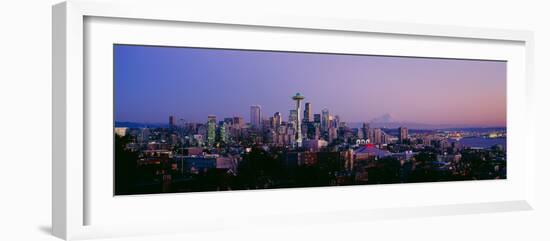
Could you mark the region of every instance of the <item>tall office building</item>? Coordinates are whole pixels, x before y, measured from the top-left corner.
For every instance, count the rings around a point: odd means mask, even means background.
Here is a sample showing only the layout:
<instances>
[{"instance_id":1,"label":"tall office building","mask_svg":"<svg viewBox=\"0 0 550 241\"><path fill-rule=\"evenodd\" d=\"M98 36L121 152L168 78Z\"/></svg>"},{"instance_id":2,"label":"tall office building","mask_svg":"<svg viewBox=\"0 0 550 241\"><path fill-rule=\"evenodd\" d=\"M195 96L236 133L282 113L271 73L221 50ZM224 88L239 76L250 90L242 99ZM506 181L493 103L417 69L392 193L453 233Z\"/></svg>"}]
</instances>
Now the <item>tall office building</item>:
<instances>
[{"instance_id":1,"label":"tall office building","mask_svg":"<svg viewBox=\"0 0 550 241\"><path fill-rule=\"evenodd\" d=\"M357 137L359 140L364 139L365 139L365 135L363 130L361 129L363 128L359 128L357 132Z\"/></svg>"},{"instance_id":2,"label":"tall office building","mask_svg":"<svg viewBox=\"0 0 550 241\"><path fill-rule=\"evenodd\" d=\"M207 127L207 140L209 145L213 145L215 143L216 139L216 116L214 115L210 115L208 116Z\"/></svg>"},{"instance_id":3,"label":"tall office building","mask_svg":"<svg viewBox=\"0 0 550 241\"><path fill-rule=\"evenodd\" d=\"M339 128L340 126L340 119L339 115L335 115L333 119L333 127L335 128Z\"/></svg>"},{"instance_id":4,"label":"tall office building","mask_svg":"<svg viewBox=\"0 0 550 241\"><path fill-rule=\"evenodd\" d=\"M171 115L169 117L169 127L171 128L175 127L175 117Z\"/></svg>"},{"instance_id":5,"label":"tall office building","mask_svg":"<svg viewBox=\"0 0 550 241\"><path fill-rule=\"evenodd\" d=\"M305 104L304 117L304 122L313 122L313 117L312 106L310 102L306 102Z\"/></svg>"},{"instance_id":6,"label":"tall office building","mask_svg":"<svg viewBox=\"0 0 550 241\"><path fill-rule=\"evenodd\" d=\"M329 126L329 110L325 108L325 109L322 110L321 119L321 127L323 131L327 131Z\"/></svg>"},{"instance_id":7,"label":"tall office building","mask_svg":"<svg viewBox=\"0 0 550 241\"><path fill-rule=\"evenodd\" d=\"M382 143L385 144L390 144L391 142L391 136L384 132L382 132Z\"/></svg>"},{"instance_id":8,"label":"tall office building","mask_svg":"<svg viewBox=\"0 0 550 241\"><path fill-rule=\"evenodd\" d=\"M220 133L220 141L224 143L227 143L229 139L229 133L228 126L229 126L226 122L222 122L219 133Z\"/></svg>"},{"instance_id":9,"label":"tall office building","mask_svg":"<svg viewBox=\"0 0 550 241\"><path fill-rule=\"evenodd\" d=\"M398 128L399 136L399 140L402 144L405 140L408 140L409 139L408 134L408 128L406 127L400 127Z\"/></svg>"},{"instance_id":10,"label":"tall office building","mask_svg":"<svg viewBox=\"0 0 550 241\"><path fill-rule=\"evenodd\" d=\"M121 137L122 137L126 136L128 132L128 128L126 127L115 127L115 134Z\"/></svg>"},{"instance_id":11,"label":"tall office building","mask_svg":"<svg viewBox=\"0 0 550 241\"><path fill-rule=\"evenodd\" d=\"M319 123L320 125L321 121L321 114L314 114L314 121L315 123Z\"/></svg>"},{"instance_id":12,"label":"tall office building","mask_svg":"<svg viewBox=\"0 0 550 241\"><path fill-rule=\"evenodd\" d=\"M233 118L229 117L230 118L224 118L224 121L223 122L230 126L233 125Z\"/></svg>"},{"instance_id":13,"label":"tall office building","mask_svg":"<svg viewBox=\"0 0 550 241\"><path fill-rule=\"evenodd\" d=\"M207 122L212 122L216 123L216 116L214 115L208 115L207 120Z\"/></svg>"},{"instance_id":14,"label":"tall office building","mask_svg":"<svg viewBox=\"0 0 550 241\"><path fill-rule=\"evenodd\" d=\"M338 136L337 131L337 129L333 127L329 127L328 130L328 139L329 141L327 142L331 143L335 140L336 140Z\"/></svg>"},{"instance_id":15,"label":"tall office building","mask_svg":"<svg viewBox=\"0 0 550 241\"><path fill-rule=\"evenodd\" d=\"M373 131L373 140L372 140L374 144L381 144L382 142L382 130L379 128L375 128Z\"/></svg>"},{"instance_id":16,"label":"tall office building","mask_svg":"<svg viewBox=\"0 0 550 241\"><path fill-rule=\"evenodd\" d=\"M277 127L281 125L282 123L282 116L280 112L275 112L273 117L274 119L275 127Z\"/></svg>"},{"instance_id":17,"label":"tall office building","mask_svg":"<svg viewBox=\"0 0 550 241\"><path fill-rule=\"evenodd\" d=\"M141 128L140 138L140 142L143 143L147 143L149 139L150 133L150 132L149 128L143 128L142 130Z\"/></svg>"},{"instance_id":18,"label":"tall office building","mask_svg":"<svg viewBox=\"0 0 550 241\"><path fill-rule=\"evenodd\" d=\"M250 107L250 122L253 128L257 128L257 129L261 127L261 121L262 117L261 112L261 106L257 105L254 105Z\"/></svg>"},{"instance_id":19,"label":"tall office building","mask_svg":"<svg viewBox=\"0 0 550 241\"><path fill-rule=\"evenodd\" d=\"M365 122L362 124L362 128L358 131L361 132L364 139L369 139L369 135L368 135L370 127L369 123Z\"/></svg>"},{"instance_id":20,"label":"tall office building","mask_svg":"<svg viewBox=\"0 0 550 241\"><path fill-rule=\"evenodd\" d=\"M269 129L272 125L273 118L268 118L267 119L263 119L262 118L260 127L263 131L265 129Z\"/></svg>"},{"instance_id":21,"label":"tall office building","mask_svg":"<svg viewBox=\"0 0 550 241\"><path fill-rule=\"evenodd\" d=\"M269 128L273 129L274 128L276 127L275 118L273 117L269 117Z\"/></svg>"},{"instance_id":22,"label":"tall office building","mask_svg":"<svg viewBox=\"0 0 550 241\"><path fill-rule=\"evenodd\" d=\"M318 123L314 123L314 134L313 139L318 140L321 138L320 124Z\"/></svg>"},{"instance_id":23,"label":"tall office building","mask_svg":"<svg viewBox=\"0 0 550 241\"><path fill-rule=\"evenodd\" d=\"M291 98L296 102L296 110L295 108L296 115L296 119L294 125L296 129L296 135L295 133L296 139L296 145L297 147L301 147L302 145L302 140L301 121L300 113L301 111L301 101L305 98L299 94L301 93L295 93L297 94Z\"/></svg>"},{"instance_id":24,"label":"tall office building","mask_svg":"<svg viewBox=\"0 0 550 241\"><path fill-rule=\"evenodd\" d=\"M244 127L245 124L244 119L243 117L236 116L234 117L233 118L233 125L236 127L240 128Z\"/></svg>"},{"instance_id":25,"label":"tall office building","mask_svg":"<svg viewBox=\"0 0 550 241\"><path fill-rule=\"evenodd\" d=\"M290 123L294 126L298 118L298 114L296 109L291 109L289 112L288 123Z\"/></svg>"}]
</instances>

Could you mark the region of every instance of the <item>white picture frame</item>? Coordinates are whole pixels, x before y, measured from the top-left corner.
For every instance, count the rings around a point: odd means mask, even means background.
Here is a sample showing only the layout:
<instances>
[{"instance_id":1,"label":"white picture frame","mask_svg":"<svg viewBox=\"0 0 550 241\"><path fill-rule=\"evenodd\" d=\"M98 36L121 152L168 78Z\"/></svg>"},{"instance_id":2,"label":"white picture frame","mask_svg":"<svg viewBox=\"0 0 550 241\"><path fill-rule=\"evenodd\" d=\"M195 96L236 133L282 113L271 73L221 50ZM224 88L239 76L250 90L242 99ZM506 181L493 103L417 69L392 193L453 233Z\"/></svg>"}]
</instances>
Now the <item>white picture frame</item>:
<instances>
[{"instance_id":1,"label":"white picture frame","mask_svg":"<svg viewBox=\"0 0 550 241\"><path fill-rule=\"evenodd\" d=\"M517 147L516 155L524 158L518 165L522 171L513 194L488 201L484 198L441 202L437 204L431 203L411 202L409 206L395 201L393 206L372 206L376 208L361 208L341 209L330 207L323 211L314 206L309 210L295 210L284 213L277 209L255 216L250 212L231 212L231 224L225 221L211 222L204 220L191 223L187 220L169 219L166 223L177 221L188 224L185 228L180 228L175 232L187 232L231 227L253 223L261 224L278 223L298 224L302 222L337 222L347 220L361 220L403 217L415 217L520 210L531 210L534 205L534 180L536 161L532 151L534 139L530 117L533 110L530 105L532 96L533 34L528 31L488 29L463 27L384 22L343 19L325 19L285 16L251 15L213 15L206 12L187 8L184 3L151 1L150 3L106 2L73 0L53 6L53 67L53 115L52 220L53 234L64 239L71 239L174 232L172 225L162 225L162 220L147 211L147 205L169 202L170 198L176 199L189 198L206 205L220 198L234 201L251 199L261 201L290 195L303 198L304 189L293 190L248 192L225 192L221 194L190 194L170 196L135 196L132 200L145 200L139 204L128 202L123 205L140 205L158 225L137 228L129 219L120 217L131 213L123 212L113 215L113 223L90 223L89 216L104 209L111 213L116 206L110 207L98 205L90 210L90 204L94 199L87 172L92 166L84 160L90 151L85 139L90 130L86 129L90 121L85 115L91 110L87 97L90 86L85 83L87 63L86 38L86 19L108 18L141 23L150 21L157 25L165 23L191 23L221 25L226 29L248 27L263 29L314 31L318 33L349 33L390 35L397 38L424 37L445 41L449 40L464 41L481 41L488 45L500 42L518 47L520 61L514 62L519 69L512 80L508 79L508 105L514 105L511 117L518 128L511 137L521 141L521 148ZM328 193L338 193L345 195L360 187L345 187L341 190L336 188L308 191L308 196L324 197ZM415 187L429 192L438 189L433 185ZM377 187L399 191L395 186ZM488 183L480 190L494 188ZM91 30L92 35L102 31ZM289 208L283 204L278 208ZM439 188L448 183L440 183ZM242 205L235 210L244 209ZM135 42L141 42L137 36Z\"/></svg>"}]
</instances>

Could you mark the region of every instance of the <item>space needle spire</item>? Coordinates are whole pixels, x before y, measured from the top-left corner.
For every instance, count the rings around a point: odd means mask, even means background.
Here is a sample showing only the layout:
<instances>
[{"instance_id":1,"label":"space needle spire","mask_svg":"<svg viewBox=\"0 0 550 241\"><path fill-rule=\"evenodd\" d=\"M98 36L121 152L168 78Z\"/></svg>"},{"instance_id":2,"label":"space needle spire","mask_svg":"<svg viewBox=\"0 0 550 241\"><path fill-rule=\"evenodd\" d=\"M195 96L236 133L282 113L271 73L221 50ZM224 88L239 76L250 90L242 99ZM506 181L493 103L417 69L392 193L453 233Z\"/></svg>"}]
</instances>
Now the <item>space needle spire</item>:
<instances>
[{"instance_id":1,"label":"space needle spire","mask_svg":"<svg viewBox=\"0 0 550 241\"><path fill-rule=\"evenodd\" d=\"M302 147L302 141L301 122L301 101L305 98L299 94L301 93L295 93L297 94L291 98L295 101L296 101L296 107L297 117L295 120L295 124L294 122L296 133L295 138L297 148L298 147Z\"/></svg>"}]
</instances>

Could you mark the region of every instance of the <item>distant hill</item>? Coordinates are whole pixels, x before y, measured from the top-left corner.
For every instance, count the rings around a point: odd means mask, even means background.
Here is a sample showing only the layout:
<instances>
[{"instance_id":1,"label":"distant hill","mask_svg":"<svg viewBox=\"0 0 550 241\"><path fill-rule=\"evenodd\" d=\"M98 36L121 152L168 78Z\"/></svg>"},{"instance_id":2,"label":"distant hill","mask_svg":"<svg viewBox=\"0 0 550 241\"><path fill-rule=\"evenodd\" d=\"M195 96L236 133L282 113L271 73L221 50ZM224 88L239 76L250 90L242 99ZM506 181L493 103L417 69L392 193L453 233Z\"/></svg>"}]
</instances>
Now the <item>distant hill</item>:
<instances>
[{"instance_id":1,"label":"distant hill","mask_svg":"<svg viewBox=\"0 0 550 241\"><path fill-rule=\"evenodd\" d=\"M425 130L432 130L439 129L437 130L446 129L462 129L460 130L475 128L473 129L484 128L506 128L504 127L489 127L470 125L460 125L438 124L431 124L411 122L406 122L394 121L390 114L387 113L383 115L372 119L368 122L371 128L376 128L393 129L401 127L406 127L410 129ZM361 128L363 123L359 122L351 122L347 125L353 128Z\"/></svg>"},{"instance_id":2,"label":"distant hill","mask_svg":"<svg viewBox=\"0 0 550 241\"><path fill-rule=\"evenodd\" d=\"M427 130L456 130L479 129L504 129L507 127L502 127L486 126L464 125L434 124L429 124L409 122L393 122L381 123L369 122L370 127L372 128L395 129L401 127L407 127L408 129ZM352 122L347 125L352 128L358 128L362 127L362 123L356 122Z\"/></svg>"},{"instance_id":3,"label":"distant hill","mask_svg":"<svg viewBox=\"0 0 550 241\"><path fill-rule=\"evenodd\" d=\"M115 127L119 127L138 128L164 128L169 126L167 124L157 123L145 123L131 122L115 121Z\"/></svg>"}]
</instances>

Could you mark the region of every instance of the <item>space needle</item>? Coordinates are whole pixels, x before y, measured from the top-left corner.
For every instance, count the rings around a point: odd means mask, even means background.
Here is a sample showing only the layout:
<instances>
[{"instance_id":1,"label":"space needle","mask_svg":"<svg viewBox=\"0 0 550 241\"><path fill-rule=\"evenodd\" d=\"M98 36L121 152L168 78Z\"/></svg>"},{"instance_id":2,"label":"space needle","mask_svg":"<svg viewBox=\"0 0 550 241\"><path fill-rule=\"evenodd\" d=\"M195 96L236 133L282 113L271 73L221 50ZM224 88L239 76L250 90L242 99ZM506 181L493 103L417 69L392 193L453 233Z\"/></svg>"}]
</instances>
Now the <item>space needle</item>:
<instances>
[{"instance_id":1,"label":"space needle","mask_svg":"<svg viewBox=\"0 0 550 241\"><path fill-rule=\"evenodd\" d=\"M302 147L302 142L301 123L301 101L305 98L299 94L301 93L296 93L296 95L291 98L295 101L296 101L296 108L297 116L295 125L296 127L296 146L298 147Z\"/></svg>"}]
</instances>

